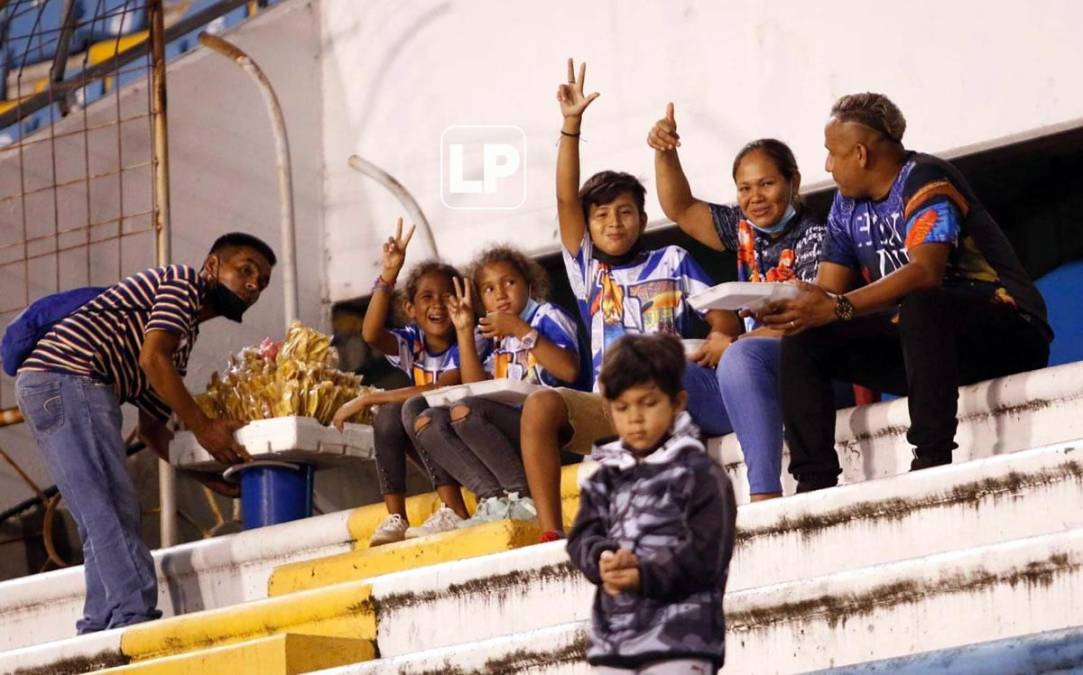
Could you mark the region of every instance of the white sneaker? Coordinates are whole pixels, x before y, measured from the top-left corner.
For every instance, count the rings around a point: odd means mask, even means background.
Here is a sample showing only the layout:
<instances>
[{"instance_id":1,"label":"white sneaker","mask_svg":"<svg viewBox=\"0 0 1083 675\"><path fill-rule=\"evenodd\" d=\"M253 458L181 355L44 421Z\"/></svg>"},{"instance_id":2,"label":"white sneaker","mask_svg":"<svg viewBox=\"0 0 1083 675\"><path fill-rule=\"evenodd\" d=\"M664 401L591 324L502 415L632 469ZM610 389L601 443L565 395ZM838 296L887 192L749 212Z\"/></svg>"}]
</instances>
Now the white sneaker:
<instances>
[{"instance_id":1,"label":"white sneaker","mask_svg":"<svg viewBox=\"0 0 1083 675\"><path fill-rule=\"evenodd\" d=\"M411 527L405 530L405 538L410 539L417 538L454 530L465 520L445 505L426 519L422 525L415 527Z\"/></svg>"},{"instance_id":2,"label":"white sneaker","mask_svg":"<svg viewBox=\"0 0 1083 675\"><path fill-rule=\"evenodd\" d=\"M473 516L459 524L459 528L467 528L486 523L508 519L509 503L507 497L490 497L480 501Z\"/></svg>"},{"instance_id":3,"label":"white sneaker","mask_svg":"<svg viewBox=\"0 0 1083 675\"><path fill-rule=\"evenodd\" d=\"M374 532L369 543L370 547L401 541L404 539L409 526L408 522L399 514L395 513L390 515L381 522Z\"/></svg>"},{"instance_id":4,"label":"white sneaker","mask_svg":"<svg viewBox=\"0 0 1083 675\"><path fill-rule=\"evenodd\" d=\"M514 520L531 521L537 519L537 512L535 504L532 498L528 496L520 498L519 492L511 492L507 497L509 505L507 518Z\"/></svg>"}]
</instances>

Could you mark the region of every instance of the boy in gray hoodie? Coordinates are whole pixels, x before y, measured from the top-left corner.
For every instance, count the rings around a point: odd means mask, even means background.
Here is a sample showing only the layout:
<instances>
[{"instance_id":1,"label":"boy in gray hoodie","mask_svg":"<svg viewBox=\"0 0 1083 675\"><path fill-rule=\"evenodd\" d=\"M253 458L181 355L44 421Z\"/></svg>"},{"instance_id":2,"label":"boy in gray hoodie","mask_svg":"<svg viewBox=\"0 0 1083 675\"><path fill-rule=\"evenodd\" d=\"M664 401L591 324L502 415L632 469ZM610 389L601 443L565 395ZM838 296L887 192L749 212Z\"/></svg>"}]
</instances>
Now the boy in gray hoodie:
<instances>
[{"instance_id":1,"label":"boy in gray hoodie","mask_svg":"<svg viewBox=\"0 0 1083 675\"><path fill-rule=\"evenodd\" d=\"M688 397L681 384L686 359L680 341L670 336L656 334L623 336L606 355L599 379L607 410L619 437L595 448L594 457L602 466L581 484L580 508L566 547L573 563L598 587L593 605L588 660L599 672L664 674L717 672L724 660L724 627L722 599L734 544L736 507L733 489L723 470L706 453L698 432L684 408Z\"/></svg>"}]
</instances>

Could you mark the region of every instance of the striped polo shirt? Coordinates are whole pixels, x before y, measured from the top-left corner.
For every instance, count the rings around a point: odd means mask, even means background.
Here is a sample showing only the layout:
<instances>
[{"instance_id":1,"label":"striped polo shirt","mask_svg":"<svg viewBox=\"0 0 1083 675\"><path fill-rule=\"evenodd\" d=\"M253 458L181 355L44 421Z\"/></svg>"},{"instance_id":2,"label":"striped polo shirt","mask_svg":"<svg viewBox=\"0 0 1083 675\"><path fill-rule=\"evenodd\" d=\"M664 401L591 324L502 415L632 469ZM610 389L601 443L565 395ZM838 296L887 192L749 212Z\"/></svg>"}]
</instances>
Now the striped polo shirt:
<instances>
[{"instance_id":1,"label":"striped polo shirt","mask_svg":"<svg viewBox=\"0 0 1083 675\"><path fill-rule=\"evenodd\" d=\"M186 374L187 362L198 333L199 314L205 301L206 284L195 268L183 264L149 269L124 279L58 323L40 339L20 370L60 372L84 376L112 385L120 402L130 402L160 420L168 419L171 410L152 390L138 361L146 333L155 330L164 330L181 336L172 363L182 377Z\"/></svg>"}]
</instances>

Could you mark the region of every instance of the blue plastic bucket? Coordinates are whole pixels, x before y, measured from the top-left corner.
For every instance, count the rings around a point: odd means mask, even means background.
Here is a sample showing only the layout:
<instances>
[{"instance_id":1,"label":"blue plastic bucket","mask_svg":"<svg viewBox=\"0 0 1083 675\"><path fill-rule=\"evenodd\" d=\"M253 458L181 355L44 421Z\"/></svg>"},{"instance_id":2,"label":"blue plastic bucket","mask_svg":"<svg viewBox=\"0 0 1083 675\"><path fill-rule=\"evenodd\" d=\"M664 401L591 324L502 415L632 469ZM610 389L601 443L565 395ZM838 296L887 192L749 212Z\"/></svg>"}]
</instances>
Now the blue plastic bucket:
<instances>
[{"instance_id":1,"label":"blue plastic bucket","mask_svg":"<svg viewBox=\"0 0 1083 675\"><path fill-rule=\"evenodd\" d=\"M241 485L242 521L244 529L252 529L291 521L312 516L313 501L314 466L310 464L273 461L256 461L230 468L229 475L238 477Z\"/></svg>"}]
</instances>

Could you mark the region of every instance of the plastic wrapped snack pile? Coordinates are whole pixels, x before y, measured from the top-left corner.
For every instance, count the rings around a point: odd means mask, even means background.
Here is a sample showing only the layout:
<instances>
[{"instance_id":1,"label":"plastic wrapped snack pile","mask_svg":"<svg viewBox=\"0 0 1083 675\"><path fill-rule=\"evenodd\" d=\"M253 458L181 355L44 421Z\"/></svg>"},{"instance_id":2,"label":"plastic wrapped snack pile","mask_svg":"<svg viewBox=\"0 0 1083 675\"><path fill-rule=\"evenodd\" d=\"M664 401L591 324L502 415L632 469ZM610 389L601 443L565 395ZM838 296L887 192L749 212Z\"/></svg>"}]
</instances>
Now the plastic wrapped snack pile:
<instances>
[{"instance_id":1,"label":"plastic wrapped snack pile","mask_svg":"<svg viewBox=\"0 0 1083 675\"><path fill-rule=\"evenodd\" d=\"M340 405L373 388L361 384L361 376L340 372L337 368L338 358L330 337L294 321L290 326L284 341L276 343L267 337L258 347L246 347L229 359L229 365L221 377L216 371L212 376L206 392L195 397L200 407L210 418L249 421L278 417L295 416L313 417L323 424L329 424ZM366 408L350 419L352 423L371 424L372 409Z\"/></svg>"}]
</instances>

